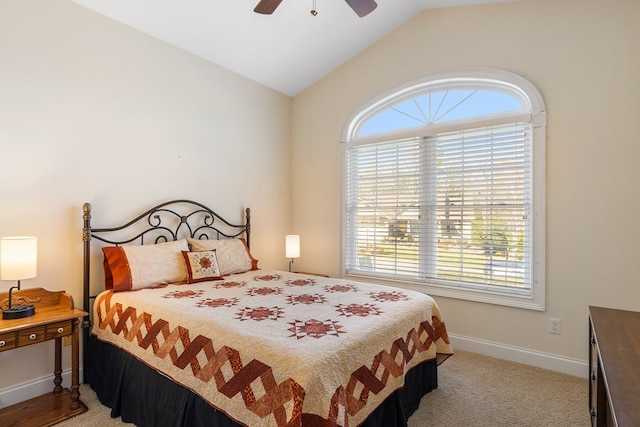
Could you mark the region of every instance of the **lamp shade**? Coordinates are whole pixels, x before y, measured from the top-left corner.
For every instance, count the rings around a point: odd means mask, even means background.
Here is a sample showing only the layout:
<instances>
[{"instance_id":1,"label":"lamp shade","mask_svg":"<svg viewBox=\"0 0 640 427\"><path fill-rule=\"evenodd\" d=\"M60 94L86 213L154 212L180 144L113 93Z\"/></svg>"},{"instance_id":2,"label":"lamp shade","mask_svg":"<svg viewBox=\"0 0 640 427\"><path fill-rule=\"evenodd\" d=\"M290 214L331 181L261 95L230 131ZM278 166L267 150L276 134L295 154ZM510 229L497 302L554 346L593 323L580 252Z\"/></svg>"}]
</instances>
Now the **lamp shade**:
<instances>
[{"instance_id":1,"label":"lamp shade","mask_svg":"<svg viewBox=\"0 0 640 427\"><path fill-rule=\"evenodd\" d=\"M0 240L0 280L21 280L33 278L37 276L37 238L32 236L15 236L13 237L2 237Z\"/></svg>"},{"instance_id":2,"label":"lamp shade","mask_svg":"<svg viewBox=\"0 0 640 427\"><path fill-rule=\"evenodd\" d=\"M285 251L286 253L285 258L300 258L300 235L286 235L285 243L286 241L286 247Z\"/></svg>"}]
</instances>

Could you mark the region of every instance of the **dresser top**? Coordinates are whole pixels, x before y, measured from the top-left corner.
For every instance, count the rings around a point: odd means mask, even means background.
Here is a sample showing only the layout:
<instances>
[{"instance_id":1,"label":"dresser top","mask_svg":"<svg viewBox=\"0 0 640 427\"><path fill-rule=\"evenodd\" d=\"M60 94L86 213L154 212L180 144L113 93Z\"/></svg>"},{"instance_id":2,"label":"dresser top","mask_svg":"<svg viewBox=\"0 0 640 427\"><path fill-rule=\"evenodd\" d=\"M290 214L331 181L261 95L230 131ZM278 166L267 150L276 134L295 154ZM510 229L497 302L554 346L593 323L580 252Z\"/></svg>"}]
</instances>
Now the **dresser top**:
<instances>
[{"instance_id":1,"label":"dresser top","mask_svg":"<svg viewBox=\"0 0 640 427\"><path fill-rule=\"evenodd\" d=\"M640 419L640 312L597 307L589 307L591 323L596 341L607 393L613 416L619 426L628 426L635 425Z\"/></svg>"}]
</instances>

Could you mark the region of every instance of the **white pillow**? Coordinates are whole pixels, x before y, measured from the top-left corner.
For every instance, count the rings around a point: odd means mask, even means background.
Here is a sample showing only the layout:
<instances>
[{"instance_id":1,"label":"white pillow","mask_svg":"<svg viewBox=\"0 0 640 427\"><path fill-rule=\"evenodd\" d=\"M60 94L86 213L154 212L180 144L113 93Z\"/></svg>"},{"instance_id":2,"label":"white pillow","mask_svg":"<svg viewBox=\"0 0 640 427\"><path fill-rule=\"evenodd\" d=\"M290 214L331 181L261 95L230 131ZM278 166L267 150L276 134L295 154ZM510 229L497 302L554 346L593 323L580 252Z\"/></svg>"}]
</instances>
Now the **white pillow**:
<instances>
[{"instance_id":1,"label":"white pillow","mask_svg":"<svg viewBox=\"0 0 640 427\"><path fill-rule=\"evenodd\" d=\"M189 238L188 243L192 251L215 250L218 263L220 270L220 274L225 275L244 272L251 270L257 270L258 260L252 257L244 239L227 239L213 240L205 239L201 240Z\"/></svg>"},{"instance_id":2,"label":"white pillow","mask_svg":"<svg viewBox=\"0 0 640 427\"><path fill-rule=\"evenodd\" d=\"M181 239L176 241L145 245L128 245L109 247L104 247L105 263L106 288L116 291L123 291L139 289L174 283L185 283L188 277L186 264L181 252L189 249L186 239Z\"/></svg>"}]
</instances>

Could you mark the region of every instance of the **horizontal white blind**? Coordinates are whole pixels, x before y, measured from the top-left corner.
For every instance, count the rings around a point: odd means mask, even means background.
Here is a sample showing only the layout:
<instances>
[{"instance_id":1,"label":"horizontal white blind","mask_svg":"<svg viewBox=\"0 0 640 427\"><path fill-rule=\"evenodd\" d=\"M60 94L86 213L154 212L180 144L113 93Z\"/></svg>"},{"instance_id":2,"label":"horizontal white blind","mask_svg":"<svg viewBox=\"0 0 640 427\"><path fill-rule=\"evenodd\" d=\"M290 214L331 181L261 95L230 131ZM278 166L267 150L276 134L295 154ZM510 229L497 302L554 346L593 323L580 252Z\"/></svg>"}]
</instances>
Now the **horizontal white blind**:
<instances>
[{"instance_id":1,"label":"horizontal white blind","mask_svg":"<svg viewBox=\"0 0 640 427\"><path fill-rule=\"evenodd\" d=\"M531 199L531 179L530 130L528 124L520 123L443 134L427 139L427 144L435 146L435 158L426 170L427 177L426 181L435 186L436 196L427 208L429 212L434 212L438 224L434 251L430 250L426 261L430 267L427 276L433 279L448 280L479 285L494 285L530 289L530 283Z\"/></svg>"},{"instance_id":2,"label":"horizontal white blind","mask_svg":"<svg viewBox=\"0 0 640 427\"><path fill-rule=\"evenodd\" d=\"M346 264L347 272L360 271L396 275L408 275L417 276L419 272L420 203L419 198L423 168L421 140L417 138L389 143L361 145L347 150L347 183L346 187L347 217L347 251Z\"/></svg>"},{"instance_id":3,"label":"horizontal white blind","mask_svg":"<svg viewBox=\"0 0 640 427\"><path fill-rule=\"evenodd\" d=\"M441 134L431 137L349 147L347 151L347 179L346 192L347 214L347 273L364 272L385 276L422 278L457 286L504 287L527 290L531 288L531 133L529 123L517 123Z\"/></svg>"}]
</instances>

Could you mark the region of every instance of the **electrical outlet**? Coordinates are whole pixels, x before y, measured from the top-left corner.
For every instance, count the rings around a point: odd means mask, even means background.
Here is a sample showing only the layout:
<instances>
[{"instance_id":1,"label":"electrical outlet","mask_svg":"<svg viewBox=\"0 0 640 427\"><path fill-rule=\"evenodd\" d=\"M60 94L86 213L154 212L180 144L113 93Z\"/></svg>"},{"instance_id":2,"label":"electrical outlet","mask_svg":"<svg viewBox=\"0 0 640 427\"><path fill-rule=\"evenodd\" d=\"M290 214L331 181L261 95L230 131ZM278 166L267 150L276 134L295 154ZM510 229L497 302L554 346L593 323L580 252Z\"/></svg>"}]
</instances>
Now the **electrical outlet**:
<instances>
[{"instance_id":1,"label":"electrical outlet","mask_svg":"<svg viewBox=\"0 0 640 427\"><path fill-rule=\"evenodd\" d=\"M561 320L556 318L549 318L549 333L554 334L561 334Z\"/></svg>"}]
</instances>

